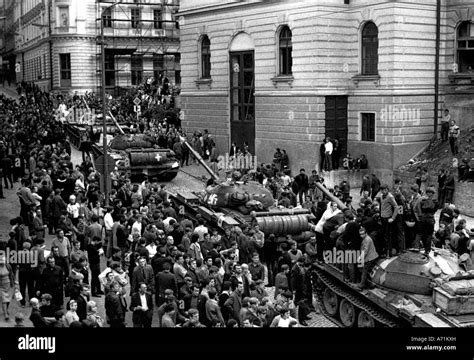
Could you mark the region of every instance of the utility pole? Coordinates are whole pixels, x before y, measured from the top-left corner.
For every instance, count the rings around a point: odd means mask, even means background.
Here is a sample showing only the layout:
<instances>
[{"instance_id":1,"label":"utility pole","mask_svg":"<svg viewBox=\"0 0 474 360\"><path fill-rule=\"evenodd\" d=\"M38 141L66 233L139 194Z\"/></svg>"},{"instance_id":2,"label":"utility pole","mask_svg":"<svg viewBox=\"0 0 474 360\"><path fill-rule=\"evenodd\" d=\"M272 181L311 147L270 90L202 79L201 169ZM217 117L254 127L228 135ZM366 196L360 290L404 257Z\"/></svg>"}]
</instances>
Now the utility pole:
<instances>
[{"instance_id":1,"label":"utility pole","mask_svg":"<svg viewBox=\"0 0 474 360\"><path fill-rule=\"evenodd\" d=\"M100 23L101 45L101 83L102 87L101 92L102 101L103 141L103 154L104 164L102 177L103 177L104 188L105 202L105 206L109 206L108 187L108 181L109 173L108 175L107 146L107 137L106 114L106 96L105 87L106 83L105 70L105 54L104 31L104 21L103 16L105 11L113 7L120 2L115 2L101 11L100 20L99 18Z\"/></svg>"},{"instance_id":2,"label":"utility pole","mask_svg":"<svg viewBox=\"0 0 474 360\"><path fill-rule=\"evenodd\" d=\"M438 137L437 136L438 130L438 118L439 96L439 66L440 62L439 58L440 54L440 29L441 7L441 0L437 0L436 9L436 39L435 50L436 48L435 55L435 76L434 113L434 138Z\"/></svg>"}]
</instances>

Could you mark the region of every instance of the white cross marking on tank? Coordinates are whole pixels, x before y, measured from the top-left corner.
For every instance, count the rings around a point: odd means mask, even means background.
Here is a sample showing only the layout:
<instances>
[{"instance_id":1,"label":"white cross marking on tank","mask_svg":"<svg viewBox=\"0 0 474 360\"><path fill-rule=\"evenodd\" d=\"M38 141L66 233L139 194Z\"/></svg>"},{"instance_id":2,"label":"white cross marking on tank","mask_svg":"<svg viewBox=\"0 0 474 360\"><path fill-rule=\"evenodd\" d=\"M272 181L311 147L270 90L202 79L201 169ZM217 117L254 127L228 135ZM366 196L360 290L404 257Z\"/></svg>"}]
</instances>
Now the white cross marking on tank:
<instances>
[{"instance_id":1,"label":"white cross marking on tank","mask_svg":"<svg viewBox=\"0 0 474 360\"><path fill-rule=\"evenodd\" d=\"M155 159L159 162L160 161L162 157L161 158L160 154L156 154Z\"/></svg>"}]
</instances>

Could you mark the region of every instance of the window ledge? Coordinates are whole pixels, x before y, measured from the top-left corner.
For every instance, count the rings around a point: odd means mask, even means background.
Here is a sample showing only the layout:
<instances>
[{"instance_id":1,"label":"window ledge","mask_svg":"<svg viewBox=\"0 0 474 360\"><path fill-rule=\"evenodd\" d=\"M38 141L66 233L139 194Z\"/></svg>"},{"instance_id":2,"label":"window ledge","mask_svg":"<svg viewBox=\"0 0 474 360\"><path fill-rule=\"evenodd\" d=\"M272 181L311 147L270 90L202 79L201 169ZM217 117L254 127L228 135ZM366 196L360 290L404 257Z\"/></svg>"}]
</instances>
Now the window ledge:
<instances>
[{"instance_id":1,"label":"window ledge","mask_svg":"<svg viewBox=\"0 0 474 360\"><path fill-rule=\"evenodd\" d=\"M380 75L365 75L359 74L352 77L353 82L357 85L355 86L357 86L359 82L372 82L375 84L373 85L379 86L380 84Z\"/></svg>"},{"instance_id":2,"label":"window ledge","mask_svg":"<svg viewBox=\"0 0 474 360\"><path fill-rule=\"evenodd\" d=\"M271 82L272 80L274 86L277 86L277 83L281 83L285 82L288 83L289 86L292 86L294 79L293 75L279 75L272 78L271 77Z\"/></svg>"},{"instance_id":3,"label":"window ledge","mask_svg":"<svg viewBox=\"0 0 474 360\"><path fill-rule=\"evenodd\" d=\"M210 78L200 78L195 80L195 83L198 88L202 85L208 85L210 88L212 81L212 79Z\"/></svg>"},{"instance_id":4,"label":"window ledge","mask_svg":"<svg viewBox=\"0 0 474 360\"><path fill-rule=\"evenodd\" d=\"M451 84L461 84L459 85L465 84L467 85L474 84L474 72L468 72L464 73L458 73L450 75L448 75L448 78Z\"/></svg>"}]
</instances>

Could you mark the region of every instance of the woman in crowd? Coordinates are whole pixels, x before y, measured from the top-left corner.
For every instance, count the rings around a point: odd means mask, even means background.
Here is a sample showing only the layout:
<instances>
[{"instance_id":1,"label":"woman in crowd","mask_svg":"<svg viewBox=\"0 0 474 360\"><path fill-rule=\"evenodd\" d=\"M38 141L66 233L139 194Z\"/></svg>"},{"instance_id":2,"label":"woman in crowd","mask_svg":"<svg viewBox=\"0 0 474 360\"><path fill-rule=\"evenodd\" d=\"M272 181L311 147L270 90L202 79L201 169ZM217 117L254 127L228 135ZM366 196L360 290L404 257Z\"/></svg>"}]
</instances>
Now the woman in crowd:
<instances>
[{"instance_id":1,"label":"woman in crowd","mask_svg":"<svg viewBox=\"0 0 474 360\"><path fill-rule=\"evenodd\" d=\"M6 258L4 254L0 254L0 301L2 304L2 308L4 316L6 321L9 321L9 307L13 293L13 291L15 284L15 275L10 264L7 263Z\"/></svg>"},{"instance_id":2,"label":"woman in crowd","mask_svg":"<svg viewBox=\"0 0 474 360\"><path fill-rule=\"evenodd\" d=\"M78 321L79 321L79 317L76 311L77 311L78 306L77 301L73 300L70 300L67 305L66 309L68 310L65 316L65 318L66 326L69 327L73 322Z\"/></svg>"}]
</instances>

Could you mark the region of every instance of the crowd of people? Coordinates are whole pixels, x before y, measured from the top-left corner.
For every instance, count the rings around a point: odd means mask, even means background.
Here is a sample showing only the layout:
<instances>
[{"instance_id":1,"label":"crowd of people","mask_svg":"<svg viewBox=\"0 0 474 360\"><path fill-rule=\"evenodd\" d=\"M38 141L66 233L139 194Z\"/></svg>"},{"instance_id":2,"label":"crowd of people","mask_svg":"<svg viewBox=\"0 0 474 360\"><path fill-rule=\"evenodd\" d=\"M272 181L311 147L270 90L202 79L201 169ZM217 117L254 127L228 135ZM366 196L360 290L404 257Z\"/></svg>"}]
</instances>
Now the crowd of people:
<instances>
[{"instance_id":1,"label":"crowd of people","mask_svg":"<svg viewBox=\"0 0 474 360\"><path fill-rule=\"evenodd\" d=\"M343 155L340 142L338 138L333 139L329 136L324 138L324 139L320 146L319 163L319 171L324 172L331 171L340 169L341 165L341 156ZM342 168L345 170L354 171L358 171L362 169L368 169L368 161L366 155L364 154L357 158L353 158L350 153L347 153L342 159Z\"/></svg>"},{"instance_id":2,"label":"crowd of people","mask_svg":"<svg viewBox=\"0 0 474 360\"><path fill-rule=\"evenodd\" d=\"M2 168L13 172L6 172L5 184L14 187L19 180L18 198L20 205L20 215L12 218L8 241L0 243L2 250L31 250L38 254L38 264L11 264L0 261L0 283L4 316L9 321L8 306L14 295L23 306L32 305L30 319L35 327L93 327L98 326L125 327L125 312L132 311L132 326L150 327L156 315L158 326L207 327L268 327L305 325L312 307L311 286L305 258L290 239L291 248L279 254L274 241L267 241L257 226L227 229L225 234L220 234L200 219L195 223L181 216L169 201L165 187L153 179L134 184L126 176L115 171L111 174L112 188L109 194L101 194L99 183L100 177L87 156L79 166L71 163L71 149L65 135L62 122L57 120L54 110L64 101L52 98L33 85L22 84L20 103L2 97L2 156L12 161ZM97 299L105 295L105 318L101 318ZM280 284L274 295L269 296L266 288L276 281ZM266 267L280 269L266 276L264 264L275 263ZM55 236L48 250L45 241L47 234ZM147 124L144 130L155 131L153 124ZM16 320L21 323L23 317L19 313ZM106 195L110 206L104 206Z\"/></svg>"},{"instance_id":3,"label":"crowd of people","mask_svg":"<svg viewBox=\"0 0 474 360\"><path fill-rule=\"evenodd\" d=\"M31 308L30 319L35 327L147 327L155 326L166 327L281 327L306 326L310 312L314 311L311 266L316 261L324 261L324 250L335 248L343 250L364 250L365 261L362 268L348 264L343 268L348 280L357 283L360 288L366 287L369 268L379 257L389 257L409 247L418 247L429 253L432 245L449 248L460 255L469 254L471 233L457 210L451 203L452 193L445 191L440 219L439 230L434 232L434 214L440 207L428 180L425 188L413 183L407 190L398 179L393 188L381 183L375 174L364 176L359 204L353 202L347 180L330 190L334 198L323 191L324 179L315 169L308 178L304 168L293 178L288 168L286 152L278 149L273 164L262 164L250 175L271 191L279 207L308 207L314 215L311 239L300 245L289 236L277 242L273 234L265 235L256 223L226 228L223 234L199 216L194 220L187 219L168 197L166 186L153 179L137 183L115 170L112 174L112 190L106 195L100 191L100 177L87 156L79 166L71 163L71 148L64 134L63 124L54 117L55 100L32 85L23 84L20 103L2 97L1 159L5 186L13 186L19 180L20 215L12 218L8 241L0 243L1 249L32 250L38 254L38 264L9 264L0 258L0 293L5 319L10 320L8 307L14 293L23 306L28 298ZM179 139L182 134L178 126L163 123L146 122L138 131ZM201 146L202 156L212 159L213 138L206 131L194 134L193 146ZM46 232L54 237L49 250L45 244ZM248 152L244 144L241 151L233 144L234 154ZM126 323L126 312L132 312L132 323ZM103 310L97 299L103 296L105 300ZM188 162L182 152L180 161Z\"/></svg>"}]
</instances>

